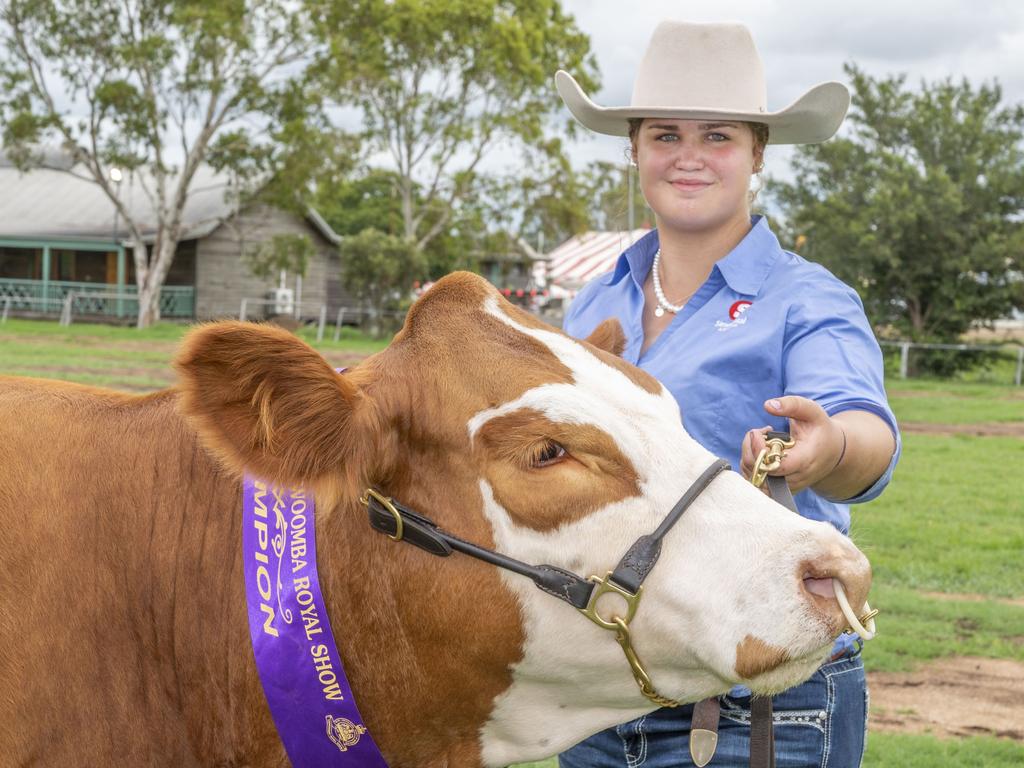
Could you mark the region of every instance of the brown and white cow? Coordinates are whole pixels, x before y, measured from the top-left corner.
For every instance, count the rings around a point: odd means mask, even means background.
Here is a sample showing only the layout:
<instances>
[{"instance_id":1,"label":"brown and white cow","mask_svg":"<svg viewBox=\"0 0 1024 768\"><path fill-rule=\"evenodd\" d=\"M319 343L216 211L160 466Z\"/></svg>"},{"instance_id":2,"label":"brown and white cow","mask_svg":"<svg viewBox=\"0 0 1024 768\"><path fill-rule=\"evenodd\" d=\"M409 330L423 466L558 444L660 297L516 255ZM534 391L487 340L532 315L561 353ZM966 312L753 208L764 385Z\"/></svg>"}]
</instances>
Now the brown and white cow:
<instances>
[{"instance_id":1,"label":"brown and white cow","mask_svg":"<svg viewBox=\"0 0 1024 768\"><path fill-rule=\"evenodd\" d=\"M243 469L287 483L303 483L315 492L321 579L341 653L366 723L392 766L498 766L553 754L593 732L655 708L640 694L615 638L522 578L461 555L442 560L371 531L357 497L371 484L464 538L532 563L551 563L585 575L610 570L637 536L653 529L713 457L684 433L675 401L654 379L616 358L622 331L608 323L587 343L576 342L508 304L480 278L460 273L440 281L416 304L392 345L341 376L293 335L268 327L230 323L203 326L188 336L178 357L181 387L139 397L77 385L11 378L0 382L0 744L3 765L286 766L257 678L249 642L242 577L239 474ZM864 555L828 525L802 519L770 501L733 472L716 479L669 535L632 626L635 643L661 694L692 702L744 682L757 692L777 691L803 680L821 663L844 620L835 603L807 592L804 577L842 578L854 605L863 604L871 577Z\"/></svg>"}]
</instances>

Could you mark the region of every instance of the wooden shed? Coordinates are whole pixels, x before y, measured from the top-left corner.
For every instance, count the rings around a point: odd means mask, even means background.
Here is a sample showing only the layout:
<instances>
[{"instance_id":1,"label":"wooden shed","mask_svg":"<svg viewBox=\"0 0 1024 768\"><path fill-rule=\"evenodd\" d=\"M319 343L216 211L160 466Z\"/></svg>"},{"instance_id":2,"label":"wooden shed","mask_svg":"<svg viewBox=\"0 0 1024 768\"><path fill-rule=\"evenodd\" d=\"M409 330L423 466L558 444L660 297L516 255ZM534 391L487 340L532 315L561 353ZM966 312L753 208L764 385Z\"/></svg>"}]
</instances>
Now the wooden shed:
<instances>
[{"instance_id":1,"label":"wooden shed","mask_svg":"<svg viewBox=\"0 0 1024 768\"><path fill-rule=\"evenodd\" d=\"M69 292L75 292L80 313L130 321L136 314L134 265L128 247L129 233L99 186L60 170L40 169L22 173L0 158L0 306L6 304L12 313L58 315ZM184 232L160 296L161 316L166 319L199 320L238 316L243 298L249 303L248 317L263 316L269 295L280 285L280 277L265 280L255 276L242 260L243 249L256 248L276 235L303 235L314 247L305 276L287 275L284 281L298 302L297 313L306 318L316 317L324 305L331 313L352 303L342 288L338 234L311 208L303 216L257 203L239 209L231 203L230 187L224 177L205 167L198 170L184 215ZM132 182L126 178L121 188L134 217L146 223L155 220L142 189L123 188ZM143 238L152 238L155 226L143 227Z\"/></svg>"}]
</instances>

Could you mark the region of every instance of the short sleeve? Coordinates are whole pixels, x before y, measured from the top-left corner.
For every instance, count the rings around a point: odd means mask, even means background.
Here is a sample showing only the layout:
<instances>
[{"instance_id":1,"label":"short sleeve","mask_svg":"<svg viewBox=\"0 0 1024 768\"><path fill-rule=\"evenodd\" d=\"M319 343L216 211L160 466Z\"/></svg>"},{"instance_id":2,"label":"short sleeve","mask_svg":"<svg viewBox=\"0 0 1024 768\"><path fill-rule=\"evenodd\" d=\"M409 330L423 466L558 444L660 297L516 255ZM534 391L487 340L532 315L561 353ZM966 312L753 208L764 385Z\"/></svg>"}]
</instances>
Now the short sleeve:
<instances>
[{"instance_id":1,"label":"short sleeve","mask_svg":"<svg viewBox=\"0 0 1024 768\"><path fill-rule=\"evenodd\" d=\"M887 402L881 351L867 320L860 299L854 291L821 267L813 280L794 287L794 295L801 297L790 307L783 347L784 394L802 396L817 401L830 416L849 410L864 410L875 414L888 424L896 439L896 449L885 472L872 486L845 503L865 502L877 497L889 482L901 451L901 440L896 420Z\"/></svg>"}]
</instances>

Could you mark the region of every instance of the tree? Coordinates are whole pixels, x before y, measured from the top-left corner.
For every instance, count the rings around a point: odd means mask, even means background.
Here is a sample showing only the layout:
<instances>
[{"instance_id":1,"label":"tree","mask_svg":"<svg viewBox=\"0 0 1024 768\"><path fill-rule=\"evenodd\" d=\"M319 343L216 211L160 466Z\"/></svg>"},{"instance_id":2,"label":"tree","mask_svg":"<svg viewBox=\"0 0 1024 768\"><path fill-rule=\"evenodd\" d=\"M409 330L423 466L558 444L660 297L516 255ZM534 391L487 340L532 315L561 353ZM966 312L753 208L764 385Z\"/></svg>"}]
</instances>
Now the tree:
<instances>
[{"instance_id":1,"label":"tree","mask_svg":"<svg viewBox=\"0 0 1024 768\"><path fill-rule=\"evenodd\" d=\"M855 89L847 136L796 150L793 183L771 182L768 189L784 215L786 236L806 257L821 263L859 291L873 323L915 340L952 340L976 323L993 321L1024 305L1024 159L1021 142L1024 131L1024 107L1003 105L998 83L974 88L965 80L923 84L918 91L907 89L904 76L874 79L850 64L846 69Z\"/></svg>"},{"instance_id":2,"label":"tree","mask_svg":"<svg viewBox=\"0 0 1024 768\"><path fill-rule=\"evenodd\" d=\"M588 188L592 221L595 229L609 231L621 231L629 228L630 186L626 168L619 164L610 163L606 161L596 161L587 169L584 182ZM641 192L635 169L627 168L633 175L632 193L633 221L634 227L654 227L653 216Z\"/></svg>"},{"instance_id":3,"label":"tree","mask_svg":"<svg viewBox=\"0 0 1024 768\"><path fill-rule=\"evenodd\" d=\"M367 227L357 234L345 238L342 245L342 273L348 290L375 312L391 312L407 308L412 290L412 276L422 274L425 268L423 254L408 240ZM376 329L381 327L378 321Z\"/></svg>"},{"instance_id":4,"label":"tree","mask_svg":"<svg viewBox=\"0 0 1024 768\"><path fill-rule=\"evenodd\" d=\"M24 169L45 164L40 144L57 141L70 154L75 166L61 169L97 184L110 199L130 232L139 298L138 326L146 326L159 318L159 294L182 233L182 216L197 169L208 159L246 179L269 179L291 154L277 150L282 134L298 133L312 93L298 79L313 46L301 2L215 0L2 0L0 7L0 117L5 151ZM131 175L135 186L144 189L156 218L151 249L144 243L144 220L127 205L109 172L114 168Z\"/></svg>"},{"instance_id":5,"label":"tree","mask_svg":"<svg viewBox=\"0 0 1024 768\"><path fill-rule=\"evenodd\" d=\"M366 141L389 158L395 170L394 184L402 216L402 237L420 251L452 225L463 202L472 201L479 188L479 165L487 153L499 147L538 150L546 120L560 104L551 80L559 66L572 70L585 87L596 88L596 66L586 37L555 0L334 0L322 17L321 29L330 46L316 70L329 91L362 109Z\"/></svg>"},{"instance_id":6,"label":"tree","mask_svg":"<svg viewBox=\"0 0 1024 768\"><path fill-rule=\"evenodd\" d=\"M315 255L315 247L309 237L303 234L277 234L258 245L249 246L243 250L242 258L253 274L262 279L270 279L283 271L305 276L310 259Z\"/></svg>"}]
</instances>

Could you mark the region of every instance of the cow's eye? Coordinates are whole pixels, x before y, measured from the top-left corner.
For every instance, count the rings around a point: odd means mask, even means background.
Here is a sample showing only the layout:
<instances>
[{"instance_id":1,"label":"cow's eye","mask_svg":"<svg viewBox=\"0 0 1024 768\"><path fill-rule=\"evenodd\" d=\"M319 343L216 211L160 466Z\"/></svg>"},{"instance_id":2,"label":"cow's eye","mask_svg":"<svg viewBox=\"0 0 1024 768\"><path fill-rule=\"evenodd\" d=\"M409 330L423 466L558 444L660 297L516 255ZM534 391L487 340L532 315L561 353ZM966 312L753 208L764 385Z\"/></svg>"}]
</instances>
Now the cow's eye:
<instances>
[{"instance_id":1,"label":"cow's eye","mask_svg":"<svg viewBox=\"0 0 1024 768\"><path fill-rule=\"evenodd\" d=\"M535 467L544 467L558 462L566 456L566 452L563 446L553 441L548 440L539 446L534 457L532 465Z\"/></svg>"}]
</instances>

